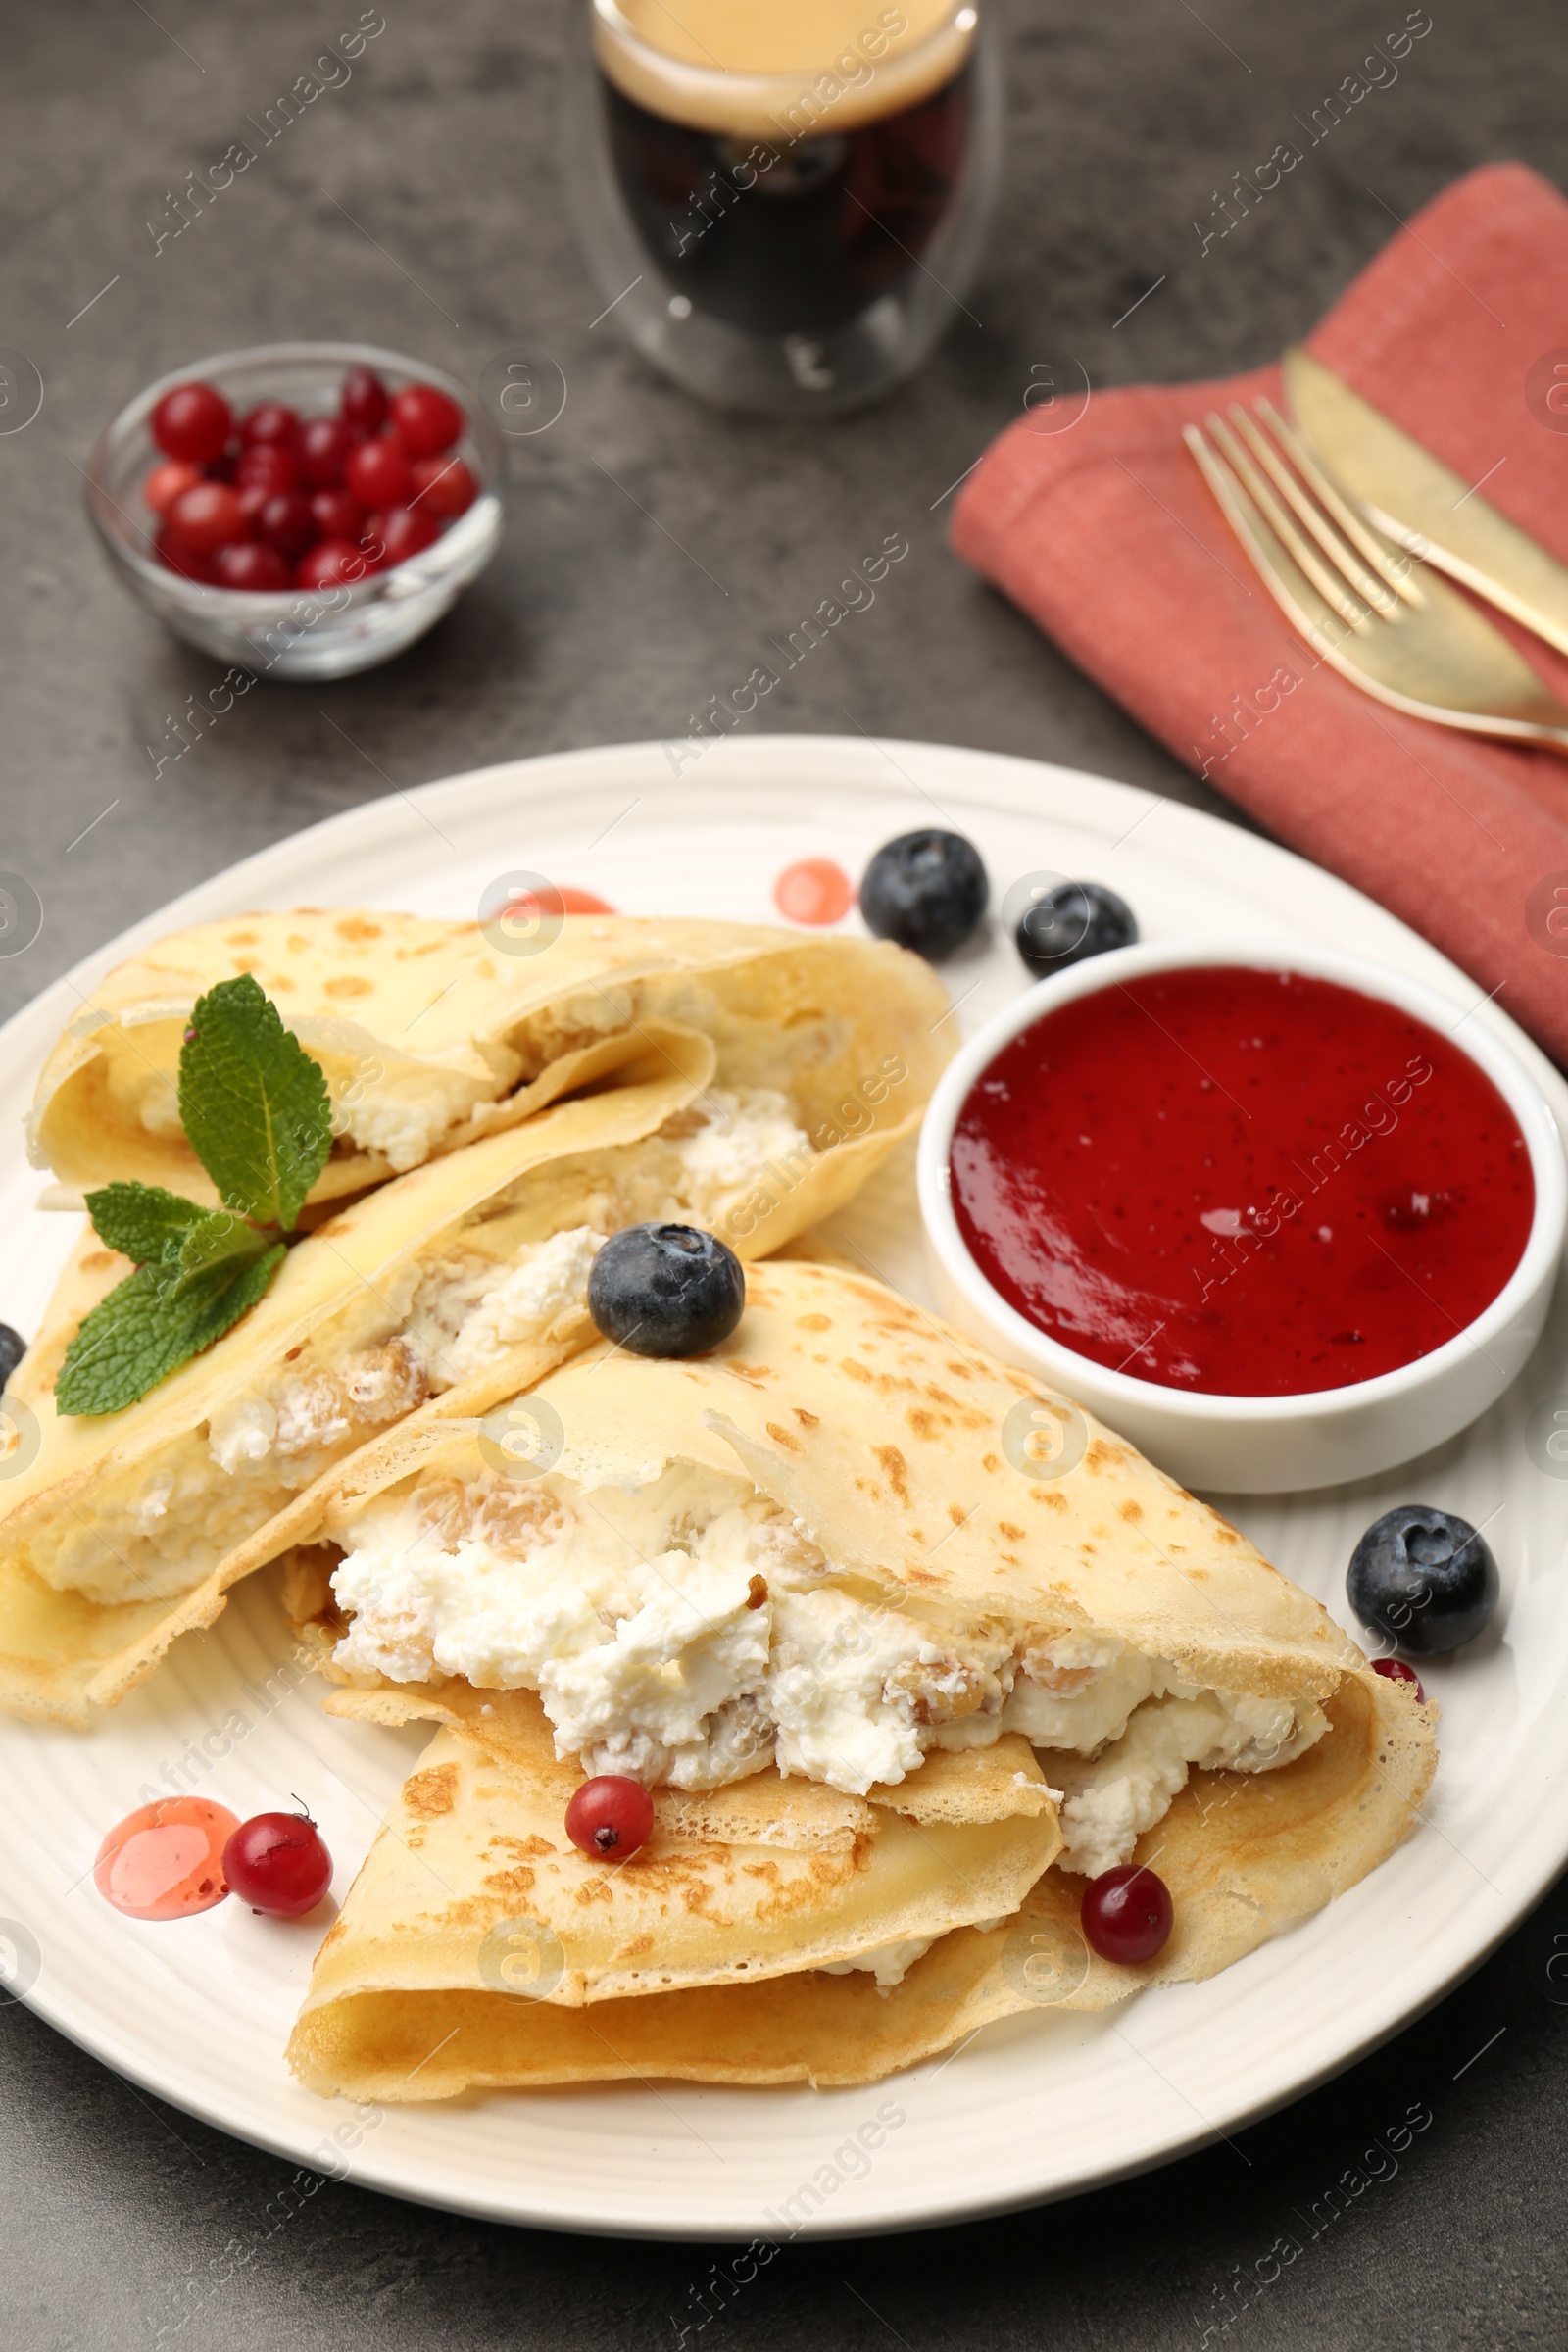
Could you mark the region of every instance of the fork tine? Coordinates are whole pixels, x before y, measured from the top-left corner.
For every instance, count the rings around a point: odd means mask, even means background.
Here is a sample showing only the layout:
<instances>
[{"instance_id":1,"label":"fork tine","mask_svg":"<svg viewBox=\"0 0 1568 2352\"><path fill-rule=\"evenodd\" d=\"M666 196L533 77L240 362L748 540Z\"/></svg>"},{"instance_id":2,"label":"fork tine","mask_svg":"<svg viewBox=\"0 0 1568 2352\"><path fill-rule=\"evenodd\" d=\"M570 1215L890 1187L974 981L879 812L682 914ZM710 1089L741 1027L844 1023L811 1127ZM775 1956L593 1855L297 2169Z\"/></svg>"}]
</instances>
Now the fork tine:
<instances>
[{"instance_id":1,"label":"fork tine","mask_svg":"<svg viewBox=\"0 0 1568 2352\"><path fill-rule=\"evenodd\" d=\"M1399 601L1380 573L1371 571L1309 495L1256 422L1241 404L1233 404L1229 413L1236 429L1312 537L1360 597L1389 621L1399 616Z\"/></svg>"},{"instance_id":2,"label":"fork tine","mask_svg":"<svg viewBox=\"0 0 1568 2352\"><path fill-rule=\"evenodd\" d=\"M1298 600L1287 601L1283 595L1276 562L1287 553L1272 536L1267 522L1224 458L1215 451L1198 427L1189 423L1182 428L1184 440L1233 532L1269 593L1282 603L1293 621L1321 652L1326 644L1316 620L1301 612ZM1342 582L1326 574L1332 591L1327 600L1331 612L1363 636L1373 627L1372 615L1348 596Z\"/></svg>"},{"instance_id":3,"label":"fork tine","mask_svg":"<svg viewBox=\"0 0 1568 2352\"><path fill-rule=\"evenodd\" d=\"M1316 497L1351 543L1401 600L1414 608L1425 602L1410 560L1394 558L1358 515L1325 472L1310 447L1265 396L1260 395L1254 405Z\"/></svg>"},{"instance_id":4,"label":"fork tine","mask_svg":"<svg viewBox=\"0 0 1568 2352\"><path fill-rule=\"evenodd\" d=\"M1283 508L1225 419L1213 412L1206 418L1209 434L1229 466L1236 490L1250 494L1252 504L1298 568L1331 608L1355 629L1364 630L1373 619L1373 611L1350 592L1341 571L1330 567ZM1205 464L1205 476L1214 487L1213 475Z\"/></svg>"}]
</instances>

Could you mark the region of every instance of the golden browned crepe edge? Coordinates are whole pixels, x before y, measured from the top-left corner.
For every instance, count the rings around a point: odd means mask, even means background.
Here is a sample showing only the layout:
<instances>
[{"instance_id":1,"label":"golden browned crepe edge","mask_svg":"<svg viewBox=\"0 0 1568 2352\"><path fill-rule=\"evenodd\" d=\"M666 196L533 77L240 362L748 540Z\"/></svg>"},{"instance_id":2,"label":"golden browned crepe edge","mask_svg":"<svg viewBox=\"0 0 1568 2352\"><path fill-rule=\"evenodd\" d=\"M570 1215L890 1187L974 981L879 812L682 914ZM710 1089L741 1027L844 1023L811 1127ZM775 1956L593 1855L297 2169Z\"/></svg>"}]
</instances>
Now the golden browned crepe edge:
<instances>
[{"instance_id":1,"label":"golden browned crepe edge","mask_svg":"<svg viewBox=\"0 0 1568 2352\"><path fill-rule=\"evenodd\" d=\"M668 2079L754 2085L807 2082L825 2088L875 2082L955 2047L980 2027L1038 2009L1105 2009L1145 1987L1204 1980L1347 1892L1396 1848L1414 1826L1435 1767L1434 1709L1366 1670L1328 1707L1334 1728L1318 1746L1271 1775L1196 1772L1164 1820L1141 1841L1136 1858L1166 1878L1176 1903L1177 1928L1163 1955L1143 1969L1115 1968L1089 1953L1077 1922L1085 1881L1052 1867L1011 1921L989 1931L965 1927L944 1937L885 1995L867 1978L810 1975L614 2001L577 2012L477 1992L358 1993L301 2013L287 2050L295 2074L318 2093L394 2103L447 2099L467 2092L605 2081Z\"/></svg>"},{"instance_id":2,"label":"golden browned crepe edge","mask_svg":"<svg viewBox=\"0 0 1568 2352\"><path fill-rule=\"evenodd\" d=\"M205 989L241 971L253 971L289 1017L342 1022L363 1029L368 1044L428 1067L483 1073L487 1046L575 996L632 983L711 978L770 959L815 961L835 976L848 1003L876 997L888 1043L906 1053L918 1108L956 1042L942 1030L949 998L923 960L883 941L698 918L566 915L561 931L574 953L552 990L546 958L493 954L479 924L436 921L379 909L308 909L251 913L190 928L154 944L103 977L89 1005L57 1040L40 1075L28 1123L28 1153L57 1177L51 1205L62 1205L97 1185L133 1176L214 1205L218 1196L182 1136L155 1136L113 1115L102 1081L101 1028L124 1026L135 1009L190 1004ZM488 1016L433 1054L410 1053L403 1022L400 1045L356 1021L357 996L333 1007L301 1005L283 942L320 925L353 933L342 945L325 944L343 962L342 986L393 959L427 958L433 1010L444 993L435 981L448 968L468 982L487 972ZM514 1091L450 1126L426 1157L439 1156L526 1117L591 1078L597 1057L622 1031L553 1059ZM383 1154L357 1148L336 1151L309 1195L312 1204L352 1196L394 1175ZM850 1131L859 1126L874 1066L845 1084L856 1097Z\"/></svg>"}]
</instances>

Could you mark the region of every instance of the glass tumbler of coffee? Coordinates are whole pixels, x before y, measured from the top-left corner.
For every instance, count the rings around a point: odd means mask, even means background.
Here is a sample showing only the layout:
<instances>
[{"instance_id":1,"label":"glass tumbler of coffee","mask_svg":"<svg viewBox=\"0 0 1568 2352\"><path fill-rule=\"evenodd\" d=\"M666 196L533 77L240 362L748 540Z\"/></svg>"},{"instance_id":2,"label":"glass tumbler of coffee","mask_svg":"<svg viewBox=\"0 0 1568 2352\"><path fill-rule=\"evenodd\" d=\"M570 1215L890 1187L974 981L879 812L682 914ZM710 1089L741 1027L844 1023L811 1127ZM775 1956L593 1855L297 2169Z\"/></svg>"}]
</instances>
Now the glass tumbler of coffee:
<instances>
[{"instance_id":1,"label":"glass tumbler of coffee","mask_svg":"<svg viewBox=\"0 0 1568 2352\"><path fill-rule=\"evenodd\" d=\"M777 414L830 413L862 404L913 372L959 311L980 258L1000 162L1002 94L993 0L589 0L578 18L566 148L576 221L613 319L651 360L691 391L731 407Z\"/></svg>"}]
</instances>

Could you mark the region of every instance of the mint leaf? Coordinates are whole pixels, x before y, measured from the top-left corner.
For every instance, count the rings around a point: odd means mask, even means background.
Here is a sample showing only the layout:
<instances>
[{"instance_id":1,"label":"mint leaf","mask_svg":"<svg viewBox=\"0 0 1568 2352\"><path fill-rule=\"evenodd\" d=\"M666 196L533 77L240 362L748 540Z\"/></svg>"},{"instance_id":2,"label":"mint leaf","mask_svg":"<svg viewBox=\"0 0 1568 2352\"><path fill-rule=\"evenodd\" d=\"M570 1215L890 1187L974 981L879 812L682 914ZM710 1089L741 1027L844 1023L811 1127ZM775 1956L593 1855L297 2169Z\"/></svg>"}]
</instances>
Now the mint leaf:
<instances>
[{"instance_id":1,"label":"mint leaf","mask_svg":"<svg viewBox=\"0 0 1568 2352\"><path fill-rule=\"evenodd\" d=\"M243 975L212 988L196 1004L180 1057L179 1109L186 1136L229 1209L292 1231L312 1185L325 1163L331 1145L330 1103L324 1073L284 1027L276 1008L252 976Z\"/></svg>"},{"instance_id":2,"label":"mint leaf","mask_svg":"<svg viewBox=\"0 0 1568 2352\"><path fill-rule=\"evenodd\" d=\"M111 1249L144 1266L177 1255L190 1230L208 1214L196 1204L162 1188L131 1181L118 1181L86 1195L86 1204L95 1233Z\"/></svg>"},{"instance_id":3,"label":"mint leaf","mask_svg":"<svg viewBox=\"0 0 1568 2352\"><path fill-rule=\"evenodd\" d=\"M236 1267L231 1257L185 1275L172 1265L142 1265L86 1316L69 1347L55 1392L60 1411L100 1416L133 1404L172 1372L220 1338L265 1293L287 1249L280 1242L269 1245L258 1235L263 1252Z\"/></svg>"},{"instance_id":4,"label":"mint leaf","mask_svg":"<svg viewBox=\"0 0 1568 2352\"><path fill-rule=\"evenodd\" d=\"M277 1246L254 1226L227 1211L202 1213L184 1236L177 1256L178 1274L186 1279L224 1267L232 1274Z\"/></svg>"}]
</instances>

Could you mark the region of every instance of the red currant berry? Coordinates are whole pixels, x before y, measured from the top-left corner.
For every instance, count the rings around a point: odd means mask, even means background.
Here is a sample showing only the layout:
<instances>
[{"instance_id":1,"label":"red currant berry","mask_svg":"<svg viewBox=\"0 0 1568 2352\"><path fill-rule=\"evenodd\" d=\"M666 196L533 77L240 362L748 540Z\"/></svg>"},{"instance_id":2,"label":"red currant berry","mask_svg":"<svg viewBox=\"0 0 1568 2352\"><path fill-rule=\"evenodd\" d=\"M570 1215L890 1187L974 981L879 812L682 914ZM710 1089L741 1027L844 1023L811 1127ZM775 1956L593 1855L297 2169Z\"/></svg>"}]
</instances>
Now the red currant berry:
<instances>
[{"instance_id":1,"label":"red currant berry","mask_svg":"<svg viewBox=\"0 0 1568 2352\"><path fill-rule=\"evenodd\" d=\"M200 467L188 461L165 460L150 470L143 483L143 501L152 512L163 514L182 492L204 478Z\"/></svg>"},{"instance_id":2,"label":"red currant berry","mask_svg":"<svg viewBox=\"0 0 1568 2352\"><path fill-rule=\"evenodd\" d=\"M655 1824L652 1799L642 1784L628 1777L610 1775L592 1778L577 1788L565 1812L565 1829L572 1842L583 1852L600 1859L624 1861L645 1843Z\"/></svg>"},{"instance_id":3,"label":"red currant berry","mask_svg":"<svg viewBox=\"0 0 1568 2352\"><path fill-rule=\"evenodd\" d=\"M379 430L386 416L388 405L387 393L380 377L365 366L354 366L346 372L340 391L339 409L342 418L353 430L366 434L374 434Z\"/></svg>"},{"instance_id":4,"label":"red currant berry","mask_svg":"<svg viewBox=\"0 0 1568 2352\"><path fill-rule=\"evenodd\" d=\"M310 505L318 537L357 542L366 523L365 510L349 492L341 488L331 487L317 490L311 496Z\"/></svg>"},{"instance_id":5,"label":"red currant berry","mask_svg":"<svg viewBox=\"0 0 1568 2352\"><path fill-rule=\"evenodd\" d=\"M237 591L273 593L287 590L291 580L290 567L275 546L252 541L239 541L218 550L214 564L221 586Z\"/></svg>"},{"instance_id":6,"label":"red currant berry","mask_svg":"<svg viewBox=\"0 0 1568 2352\"><path fill-rule=\"evenodd\" d=\"M298 1917L315 1908L326 1892L332 1876L332 1860L315 1823L305 1816L270 1811L251 1818L234 1831L223 1851L223 1872L231 1891L254 1909L284 1918Z\"/></svg>"},{"instance_id":7,"label":"red currant berry","mask_svg":"<svg viewBox=\"0 0 1568 2352\"><path fill-rule=\"evenodd\" d=\"M454 518L466 511L478 494L478 485L469 467L462 460L446 457L416 459L410 469L411 505L444 520Z\"/></svg>"},{"instance_id":8,"label":"red currant berry","mask_svg":"<svg viewBox=\"0 0 1568 2352\"><path fill-rule=\"evenodd\" d=\"M231 413L227 402L210 386L198 382L177 386L163 396L153 411L151 422L152 439L168 456L201 464L221 456L231 428Z\"/></svg>"},{"instance_id":9,"label":"red currant berry","mask_svg":"<svg viewBox=\"0 0 1568 2352\"><path fill-rule=\"evenodd\" d=\"M1092 1880L1082 1898L1081 1923L1085 1938L1102 1958L1121 1965L1136 1966L1152 1959L1163 1948L1170 1935L1174 1916L1172 1900L1164 1882L1147 1868L1129 1864L1108 1870Z\"/></svg>"},{"instance_id":10,"label":"red currant berry","mask_svg":"<svg viewBox=\"0 0 1568 2352\"><path fill-rule=\"evenodd\" d=\"M285 492L267 499L256 517L258 534L291 562L298 561L316 542L319 535L309 501L298 492Z\"/></svg>"},{"instance_id":11,"label":"red currant berry","mask_svg":"<svg viewBox=\"0 0 1568 2352\"><path fill-rule=\"evenodd\" d=\"M367 578L372 567L362 549L347 540L326 539L320 541L302 558L295 570L295 583L302 588L322 589L355 584Z\"/></svg>"},{"instance_id":12,"label":"red currant berry","mask_svg":"<svg viewBox=\"0 0 1568 2352\"><path fill-rule=\"evenodd\" d=\"M1373 1671L1381 1677L1411 1687L1417 1702L1424 1702L1425 1695L1423 1687L1415 1670L1403 1661L1394 1658L1381 1658L1373 1661Z\"/></svg>"},{"instance_id":13,"label":"red currant berry","mask_svg":"<svg viewBox=\"0 0 1568 2352\"><path fill-rule=\"evenodd\" d=\"M339 484L343 466L355 442L347 425L338 417L319 416L309 419L301 428L296 445L303 484L309 489L330 487Z\"/></svg>"},{"instance_id":14,"label":"red currant berry","mask_svg":"<svg viewBox=\"0 0 1568 2352\"><path fill-rule=\"evenodd\" d=\"M175 533L166 519L156 535L154 545L159 561L176 574L199 584L219 585L219 576L210 555L193 548Z\"/></svg>"},{"instance_id":15,"label":"red currant berry","mask_svg":"<svg viewBox=\"0 0 1568 2352\"><path fill-rule=\"evenodd\" d=\"M367 508L390 508L401 504L407 493L409 480L408 457L401 442L388 434L358 444L349 454L343 468L344 486Z\"/></svg>"},{"instance_id":16,"label":"red currant berry","mask_svg":"<svg viewBox=\"0 0 1568 2352\"><path fill-rule=\"evenodd\" d=\"M384 551L381 561L383 567L390 568L423 552L442 535L442 523L438 517L426 515L422 510L396 506L373 520Z\"/></svg>"},{"instance_id":17,"label":"red currant berry","mask_svg":"<svg viewBox=\"0 0 1568 2352\"><path fill-rule=\"evenodd\" d=\"M202 480L182 492L172 504L166 518L169 531L193 551L204 555L245 535L245 519L236 491L224 484Z\"/></svg>"},{"instance_id":18,"label":"red currant berry","mask_svg":"<svg viewBox=\"0 0 1568 2352\"><path fill-rule=\"evenodd\" d=\"M275 444L260 444L246 450L238 462L235 476L237 486L265 485L270 496L298 490L300 484L300 462L292 447Z\"/></svg>"},{"instance_id":19,"label":"red currant berry","mask_svg":"<svg viewBox=\"0 0 1568 2352\"><path fill-rule=\"evenodd\" d=\"M247 447L259 445L291 446L298 428L298 419L294 411L281 402L268 401L258 405L241 419L239 428L241 440Z\"/></svg>"},{"instance_id":20,"label":"red currant berry","mask_svg":"<svg viewBox=\"0 0 1568 2352\"><path fill-rule=\"evenodd\" d=\"M431 457L451 448L460 438L466 424L463 411L443 392L430 385L414 384L396 393L391 403L391 422L411 458Z\"/></svg>"}]
</instances>

